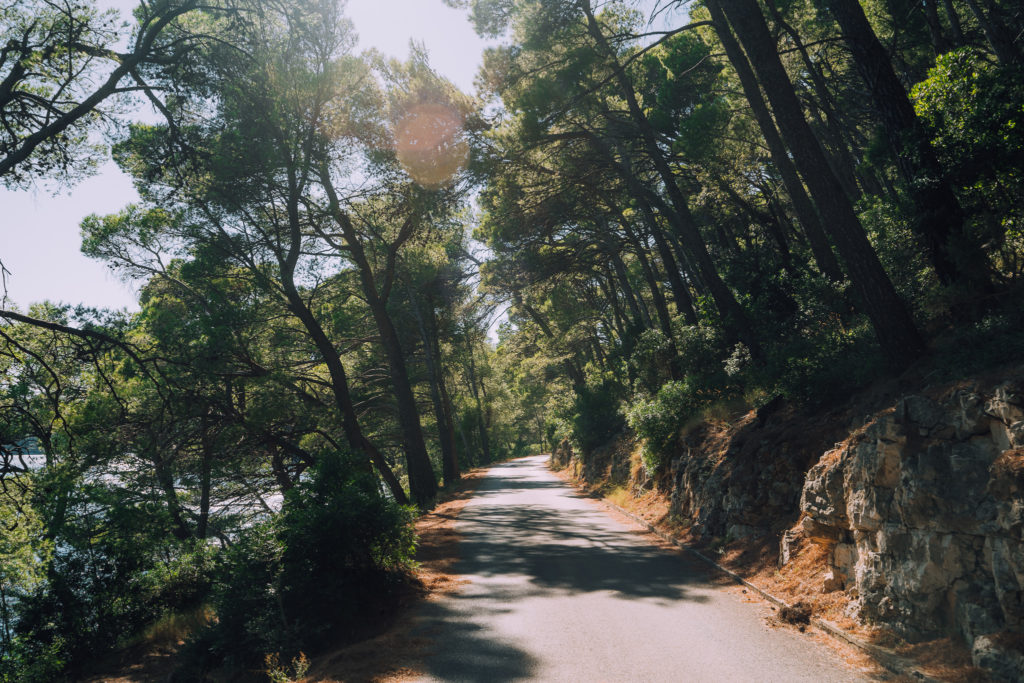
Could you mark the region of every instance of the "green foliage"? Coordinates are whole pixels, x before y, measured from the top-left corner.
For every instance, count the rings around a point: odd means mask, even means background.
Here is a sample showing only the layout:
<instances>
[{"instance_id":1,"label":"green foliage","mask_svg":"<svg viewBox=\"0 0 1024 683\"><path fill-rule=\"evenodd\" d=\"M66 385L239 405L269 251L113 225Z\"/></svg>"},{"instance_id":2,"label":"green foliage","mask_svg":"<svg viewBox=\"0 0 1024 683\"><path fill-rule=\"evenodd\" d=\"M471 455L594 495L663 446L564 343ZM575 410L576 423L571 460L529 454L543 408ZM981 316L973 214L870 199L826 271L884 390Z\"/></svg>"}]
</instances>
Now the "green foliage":
<instances>
[{"instance_id":1,"label":"green foliage","mask_svg":"<svg viewBox=\"0 0 1024 683\"><path fill-rule=\"evenodd\" d=\"M671 364L676 360L672 342L666 338L660 330L646 330L638 338L629 359L630 372L634 382L641 389L649 393L654 393L666 381L670 378L672 371Z\"/></svg>"},{"instance_id":2,"label":"green foliage","mask_svg":"<svg viewBox=\"0 0 1024 683\"><path fill-rule=\"evenodd\" d=\"M880 260L885 267L898 291L904 300L916 304L919 313L924 316L935 316L941 309L942 304L936 299L935 278L925 260L918 238L913 234L908 217L909 208L874 197L866 197L860 204L861 221L876 247Z\"/></svg>"},{"instance_id":3,"label":"green foliage","mask_svg":"<svg viewBox=\"0 0 1024 683\"><path fill-rule=\"evenodd\" d=\"M649 473L655 473L668 462L675 452L680 429L698 413L701 404L694 387L689 381L667 381L651 399L642 397L633 401L626 411L626 420L643 444L642 455L645 467Z\"/></svg>"},{"instance_id":4,"label":"green foliage","mask_svg":"<svg viewBox=\"0 0 1024 683\"><path fill-rule=\"evenodd\" d=\"M968 230L963 239L985 245L999 270L1017 280L1024 274L1024 213L1019 200L1024 192L1024 72L1018 67L998 67L978 59L968 47L939 56L927 79L917 84L912 91L917 115L930 125L933 135L932 143L948 175L960 191L961 201L968 214Z\"/></svg>"},{"instance_id":5,"label":"green foliage","mask_svg":"<svg viewBox=\"0 0 1024 683\"><path fill-rule=\"evenodd\" d=\"M835 314L819 318L800 328L800 332L771 347L762 363L751 366L741 378L747 392L770 396L780 395L804 405L820 405L845 399L850 393L876 379L884 370L882 359L878 353L870 330L863 321L850 323Z\"/></svg>"},{"instance_id":6,"label":"green foliage","mask_svg":"<svg viewBox=\"0 0 1024 683\"><path fill-rule=\"evenodd\" d=\"M392 577L407 569L415 548L415 539L412 528L413 510L396 505L383 495L375 479L369 472L362 471L352 458L326 455L314 467L308 483L295 487L287 493L280 524L279 538L283 545L281 587L287 613L311 642L319 643L319 631L351 622L374 603L387 599L382 594Z\"/></svg>"},{"instance_id":7,"label":"green foliage","mask_svg":"<svg viewBox=\"0 0 1024 683\"><path fill-rule=\"evenodd\" d=\"M584 454L588 453L606 442L623 428L625 423L620 411L620 405L622 398L622 388L619 383L609 378L600 378L576 389L571 420L572 428L572 439Z\"/></svg>"},{"instance_id":8,"label":"green foliage","mask_svg":"<svg viewBox=\"0 0 1024 683\"><path fill-rule=\"evenodd\" d=\"M0 663L0 683L51 683L66 676L66 647L63 638L57 637L43 643L37 642L29 635L16 635Z\"/></svg>"},{"instance_id":9,"label":"green foliage","mask_svg":"<svg viewBox=\"0 0 1024 683\"><path fill-rule=\"evenodd\" d=\"M199 671L222 662L231 667L246 667L259 663L265 654L278 653L286 659L324 646L330 637L357 632L364 619L394 599L411 561L415 543L411 509L400 507L384 496L374 478L358 467L348 456L336 455L324 457L309 473L309 478L287 492L283 511L277 518L249 529L223 555L211 598L218 621L190 644L188 671Z\"/></svg>"},{"instance_id":10,"label":"green foliage","mask_svg":"<svg viewBox=\"0 0 1024 683\"><path fill-rule=\"evenodd\" d=\"M674 331L679 357L679 371L695 387L701 387L707 392L716 394L724 391L728 382L728 378L724 371L723 362L730 351L725 343L719 330L708 325L680 325Z\"/></svg>"},{"instance_id":11,"label":"green foliage","mask_svg":"<svg viewBox=\"0 0 1024 683\"><path fill-rule=\"evenodd\" d=\"M4 596L16 596L29 593L45 580L45 571L53 552L53 542L45 537L43 521L37 510L30 504L34 477L26 475L4 483L5 490L0 496L0 584Z\"/></svg>"},{"instance_id":12,"label":"green foliage","mask_svg":"<svg viewBox=\"0 0 1024 683\"><path fill-rule=\"evenodd\" d=\"M147 625L172 612L197 606L209 591L214 551L204 544L167 542L167 531L159 516L146 506L119 500L119 495L102 486L76 484L66 491L74 521L66 522L48 567L46 581L38 584L33 591L22 595L16 604L18 642L9 651L7 664L20 674L26 660L48 661L73 673L117 647L125 645ZM40 477L39 488L56 486L54 478ZM44 507L45 513L52 517L54 511Z\"/></svg>"},{"instance_id":13,"label":"green foliage","mask_svg":"<svg viewBox=\"0 0 1024 683\"><path fill-rule=\"evenodd\" d=\"M962 326L937 344L935 362L939 379L956 379L969 378L972 374L1003 365L1008 358L1019 358L1024 356L1024 336L1020 333L1024 325L1024 312L1016 301L1011 300L973 324Z\"/></svg>"}]
</instances>

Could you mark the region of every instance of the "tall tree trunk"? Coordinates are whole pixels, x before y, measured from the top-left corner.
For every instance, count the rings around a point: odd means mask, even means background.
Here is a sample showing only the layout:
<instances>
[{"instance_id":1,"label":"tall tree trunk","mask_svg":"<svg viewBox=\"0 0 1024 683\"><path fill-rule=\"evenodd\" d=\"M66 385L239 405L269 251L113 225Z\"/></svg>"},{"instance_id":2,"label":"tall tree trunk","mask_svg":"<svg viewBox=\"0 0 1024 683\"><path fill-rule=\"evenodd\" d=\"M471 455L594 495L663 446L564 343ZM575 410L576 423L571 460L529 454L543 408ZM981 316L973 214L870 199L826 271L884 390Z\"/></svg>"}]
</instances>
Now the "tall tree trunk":
<instances>
[{"instance_id":1,"label":"tall tree trunk","mask_svg":"<svg viewBox=\"0 0 1024 683\"><path fill-rule=\"evenodd\" d=\"M963 47L967 43L964 35L961 21L958 12L953 4L953 0L943 0L943 4L947 17L949 21L955 47Z\"/></svg>"},{"instance_id":2,"label":"tall tree trunk","mask_svg":"<svg viewBox=\"0 0 1024 683\"><path fill-rule=\"evenodd\" d=\"M649 205L642 201L641 208L649 232L654 240L666 272L675 303L677 311L684 316L689 325L697 325L697 319L690 292L682 278L681 271L654 213ZM619 207L614 207L620 219L625 224L625 217Z\"/></svg>"},{"instance_id":3,"label":"tall tree trunk","mask_svg":"<svg viewBox=\"0 0 1024 683\"><path fill-rule=\"evenodd\" d=\"M762 227L767 234L775 244L784 268L788 271L792 270L791 254L788 242L780 224L774 214L760 210L747 199L739 194L723 177L719 176L716 180L719 187L738 209L741 213L746 215L751 224ZM748 239L748 249L751 246Z\"/></svg>"},{"instance_id":4,"label":"tall tree trunk","mask_svg":"<svg viewBox=\"0 0 1024 683\"><path fill-rule=\"evenodd\" d=\"M936 55L941 55L953 48L944 33L941 21L939 15L936 0L923 0L921 5L932 43Z\"/></svg>"},{"instance_id":5,"label":"tall tree trunk","mask_svg":"<svg viewBox=\"0 0 1024 683\"><path fill-rule=\"evenodd\" d=\"M378 290L373 270L359 237L350 218L342 209L334 188L324 173L322 179L329 200L332 216L341 230L350 256L358 271L363 293L377 328L388 363L393 393L396 403L406 459L411 498L423 508L432 505L437 493L437 481L426 447L419 416L419 412L410 383L403 350L384 298Z\"/></svg>"},{"instance_id":6,"label":"tall tree trunk","mask_svg":"<svg viewBox=\"0 0 1024 683\"><path fill-rule=\"evenodd\" d=\"M653 323L645 305L641 306L642 302L638 302L633 289L629 281L629 277L628 272L617 249L613 249L610 255L610 259L617 275L628 306L634 317L634 321L637 327L648 329L653 329Z\"/></svg>"},{"instance_id":7,"label":"tall tree trunk","mask_svg":"<svg viewBox=\"0 0 1024 683\"><path fill-rule=\"evenodd\" d=\"M455 422L454 418L455 412L447 386L444 372L442 367L439 379L439 388L441 396L442 408L443 416L445 420L448 437L452 444L452 450L453 460L452 465L454 472L452 481L455 481L461 478L461 464L458 455L458 451L455 445L456 441L455 436Z\"/></svg>"},{"instance_id":8,"label":"tall tree trunk","mask_svg":"<svg viewBox=\"0 0 1024 683\"><path fill-rule=\"evenodd\" d=\"M861 198L861 189L858 183L857 165L843 131L850 128L845 126L835 104L834 99L819 65L813 60L798 31L786 21L773 0L766 0L766 5L775 23L789 36L801 57L815 96L809 108L819 123L821 132L820 141L823 145L826 155L837 177L851 199L854 203Z\"/></svg>"},{"instance_id":9,"label":"tall tree trunk","mask_svg":"<svg viewBox=\"0 0 1024 683\"><path fill-rule=\"evenodd\" d=\"M419 412L410 383L403 349L385 304L377 295L372 279L363 278L363 289L382 342L388 362L393 393L396 403L409 476L410 494L413 500L422 507L431 507L437 493L437 481L426 448L419 416ZM359 272L367 273L370 266L363 256Z\"/></svg>"},{"instance_id":10,"label":"tall tree trunk","mask_svg":"<svg viewBox=\"0 0 1024 683\"><path fill-rule=\"evenodd\" d=\"M423 344L425 363L427 367L430 391L442 456L442 472L445 485L450 485L459 479L459 468L450 416L446 409L443 397L443 371L440 367L440 357L434 308L432 298L428 292L426 296L427 314L423 312L419 299L413 291L411 286L407 281L407 291Z\"/></svg>"},{"instance_id":11,"label":"tall tree trunk","mask_svg":"<svg viewBox=\"0 0 1024 683\"><path fill-rule=\"evenodd\" d=\"M192 537L193 533L184 520L183 512L174 483L174 477L170 465L168 457L155 452L151 460L154 467L154 474L158 485L163 494L164 499L173 524L172 532L175 537L182 540Z\"/></svg>"},{"instance_id":12,"label":"tall tree trunk","mask_svg":"<svg viewBox=\"0 0 1024 683\"><path fill-rule=\"evenodd\" d=\"M199 512L195 535L198 539L203 540L207 538L210 507L211 481L211 475L213 455L213 448L208 424L203 424L201 433L200 494Z\"/></svg>"},{"instance_id":13,"label":"tall tree trunk","mask_svg":"<svg viewBox=\"0 0 1024 683\"><path fill-rule=\"evenodd\" d=\"M604 278L597 276L595 278L602 292L612 309L614 326L620 340L624 342L626 338L626 326L624 322L624 313L612 286L609 283L612 277L609 272Z\"/></svg>"},{"instance_id":14,"label":"tall tree trunk","mask_svg":"<svg viewBox=\"0 0 1024 683\"><path fill-rule=\"evenodd\" d=\"M893 366L906 367L924 352L924 344L905 305L899 297L868 239L842 187L829 166L804 117L799 101L784 69L760 9L754 0L708 0L708 4L717 4L722 8L769 98L782 136L821 213L824 225L828 226L885 354Z\"/></svg>"},{"instance_id":15,"label":"tall tree trunk","mask_svg":"<svg viewBox=\"0 0 1024 683\"><path fill-rule=\"evenodd\" d=\"M474 398L477 410L478 425L481 441L483 460L482 464L489 464L492 460L490 441L487 426L484 414L484 410L477 384L477 376L474 356L475 354L467 331L466 337L467 347L469 355L469 376L471 391Z\"/></svg>"},{"instance_id":16,"label":"tall tree trunk","mask_svg":"<svg viewBox=\"0 0 1024 683\"><path fill-rule=\"evenodd\" d=\"M474 464L481 464L480 458L474 458L473 456L474 452L471 446L465 431L462 426L461 421L456 428L458 434L463 444L463 452L467 460L467 464L473 465Z\"/></svg>"},{"instance_id":17,"label":"tall tree trunk","mask_svg":"<svg viewBox=\"0 0 1024 683\"><path fill-rule=\"evenodd\" d=\"M379 472L397 502L405 505L410 501L381 453L365 436L360 428L350 393L345 370L338 353L318 320L301 295L295 283L295 272L302 246L301 222L299 215L299 185L293 169L289 169L289 183L288 212L289 230L287 252L278 255L281 278L280 285L289 309L299 320L310 336L330 375L332 392L342 419L342 425L349 447L355 452L365 453Z\"/></svg>"},{"instance_id":18,"label":"tall tree trunk","mask_svg":"<svg viewBox=\"0 0 1024 683\"><path fill-rule=\"evenodd\" d=\"M647 257L646 246L642 243L629 225L622 226L633 245L652 298L659 323L659 328L668 340L673 340L670 314L658 281L658 276Z\"/></svg>"},{"instance_id":19,"label":"tall tree trunk","mask_svg":"<svg viewBox=\"0 0 1024 683\"><path fill-rule=\"evenodd\" d=\"M362 432L350 393L346 372L337 351L331 343L322 327L295 287L292 277L282 278L282 284L291 312L299 319L312 339L331 377L331 387L336 405L342 418L342 428L349 446L355 453L365 453L382 478L397 502L404 505L409 503L408 497L381 452Z\"/></svg>"},{"instance_id":20,"label":"tall tree trunk","mask_svg":"<svg viewBox=\"0 0 1024 683\"><path fill-rule=\"evenodd\" d=\"M915 232L921 237L936 273L943 284L961 284L976 294L988 290L986 274L988 270L984 257L975 244L964 235L964 215L959 203L916 115L905 89L896 74L887 53L874 32L857 0L830 0L829 7L842 30L860 74L868 86L886 132L907 191L912 198L915 210Z\"/></svg>"},{"instance_id":21,"label":"tall tree trunk","mask_svg":"<svg viewBox=\"0 0 1024 683\"><path fill-rule=\"evenodd\" d=\"M677 261L681 266L691 284L694 291L698 296L710 296L710 292L700 275L699 271L694 267L692 259L682 244L677 233L671 229L665 232ZM651 209L649 203L646 208ZM694 303L696 309L696 300Z\"/></svg>"}]
</instances>

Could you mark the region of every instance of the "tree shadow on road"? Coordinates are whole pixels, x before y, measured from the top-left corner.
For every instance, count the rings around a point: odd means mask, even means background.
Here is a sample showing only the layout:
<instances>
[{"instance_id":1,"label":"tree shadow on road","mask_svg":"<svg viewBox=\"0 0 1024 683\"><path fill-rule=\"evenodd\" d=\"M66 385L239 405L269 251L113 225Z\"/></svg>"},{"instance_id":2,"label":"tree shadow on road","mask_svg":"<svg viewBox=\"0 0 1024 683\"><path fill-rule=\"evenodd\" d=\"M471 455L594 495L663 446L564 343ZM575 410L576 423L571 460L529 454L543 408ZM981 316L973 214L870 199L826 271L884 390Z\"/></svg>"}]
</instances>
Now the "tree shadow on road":
<instances>
[{"instance_id":1,"label":"tree shadow on road","mask_svg":"<svg viewBox=\"0 0 1024 683\"><path fill-rule=\"evenodd\" d=\"M588 524L590 515L603 521L603 513L576 513L567 520L544 506L492 505L473 508L463 513L462 561L457 569L460 573L491 577L509 576L529 581L532 595L551 590L572 593L610 591L628 598L646 598L670 601L684 600L705 601L706 597L693 589L711 587L710 577L704 568L685 557L633 540L621 531L603 529L597 524Z\"/></svg>"},{"instance_id":2,"label":"tree shadow on road","mask_svg":"<svg viewBox=\"0 0 1024 683\"><path fill-rule=\"evenodd\" d=\"M532 679L537 665L536 659L525 651L509 643L495 639L487 627L465 619L465 615L455 611L441 602L433 602L424 604L417 618L418 624L413 634L430 642L432 654L422 665L424 672L432 678L447 681L508 681ZM503 610L479 608L474 612L477 616L488 617Z\"/></svg>"}]
</instances>

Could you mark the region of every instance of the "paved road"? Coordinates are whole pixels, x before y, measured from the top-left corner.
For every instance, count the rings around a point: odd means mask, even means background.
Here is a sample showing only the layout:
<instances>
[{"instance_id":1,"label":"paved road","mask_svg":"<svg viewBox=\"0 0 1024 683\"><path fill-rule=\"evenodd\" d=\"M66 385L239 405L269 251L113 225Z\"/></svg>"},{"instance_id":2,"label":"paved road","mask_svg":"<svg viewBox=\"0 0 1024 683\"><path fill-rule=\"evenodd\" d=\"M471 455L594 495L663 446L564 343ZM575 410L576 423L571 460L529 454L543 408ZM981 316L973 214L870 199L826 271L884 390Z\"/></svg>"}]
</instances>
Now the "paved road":
<instances>
[{"instance_id":1,"label":"paved road","mask_svg":"<svg viewBox=\"0 0 1024 683\"><path fill-rule=\"evenodd\" d=\"M433 642L425 669L428 681L692 681L805 681L812 682L868 680L846 667L829 649L791 628L771 628L765 623L766 606L744 602L738 592L715 582L704 566L680 554L655 547L592 502L579 497L546 468L546 455L518 460L493 468L456 523L463 536L458 571L470 580L458 593L427 605L416 630Z\"/></svg>"}]
</instances>

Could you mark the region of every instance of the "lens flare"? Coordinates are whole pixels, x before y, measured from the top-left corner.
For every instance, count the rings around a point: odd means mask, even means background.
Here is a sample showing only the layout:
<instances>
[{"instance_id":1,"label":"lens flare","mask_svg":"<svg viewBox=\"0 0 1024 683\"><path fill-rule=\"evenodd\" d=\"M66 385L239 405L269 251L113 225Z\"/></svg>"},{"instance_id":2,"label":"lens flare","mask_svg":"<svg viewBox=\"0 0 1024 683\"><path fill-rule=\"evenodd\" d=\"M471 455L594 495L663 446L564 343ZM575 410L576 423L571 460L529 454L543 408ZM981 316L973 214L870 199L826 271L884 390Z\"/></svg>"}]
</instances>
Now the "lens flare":
<instances>
[{"instance_id":1,"label":"lens flare","mask_svg":"<svg viewBox=\"0 0 1024 683\"><path fill-rule=\"evenodd\" d=\"M403 168L417 183L429 189L437 189L449 183L468 160L469 147L462 135L463 119L459 113L449 106L442 104L427 103L413 106L397 124L395 141L397 157Z\"/></svg>"}]
</instances>

